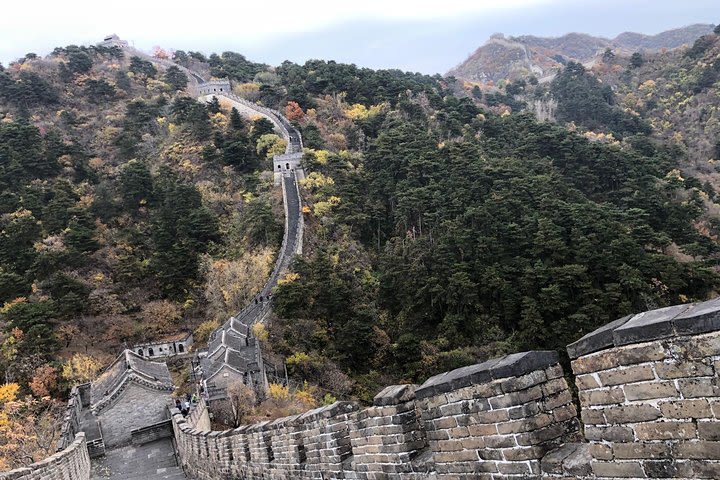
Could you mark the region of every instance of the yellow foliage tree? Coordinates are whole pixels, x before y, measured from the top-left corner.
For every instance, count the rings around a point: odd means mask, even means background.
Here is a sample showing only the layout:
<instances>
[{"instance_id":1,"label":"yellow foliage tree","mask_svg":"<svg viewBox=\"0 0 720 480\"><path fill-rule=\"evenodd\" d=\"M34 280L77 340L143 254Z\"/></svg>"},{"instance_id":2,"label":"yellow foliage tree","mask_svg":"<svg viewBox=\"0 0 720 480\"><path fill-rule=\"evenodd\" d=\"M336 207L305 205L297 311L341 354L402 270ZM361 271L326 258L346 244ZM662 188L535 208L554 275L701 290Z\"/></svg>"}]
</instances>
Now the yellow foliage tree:
<instances>
[{"instance_id":1,"label":"yellow foliage tree","mask_svg":"<svg viewBox=\"0 0 720 480\"><path fill-rule=\"evenodd\" d=\"M143 324L154 333L159 334L167 334L178 330L178 321L182 318L182 313L179 307L174 303L167 300L156 300L143 305L142 310Z\"/></svg>"},{"instance_id":2,"label":"yellow foliage tree","mask_svg":"<svg viewBox=\"0 0 720 480\"><path fill-rule=\"evenodd\" d=\"M282 402L289 401L291 397L288 387L281 384L271 383L268 387L268 396L272 399L276 401Z\"/></svg>"},{"instance_id":3,"label":"yellow foliage tree","mask_svg":"<svg viewBox=\"0 0 720 480\"><path fill-rule=\"evenodd\" d=\"M220 322L216 320L209 320L202 323L198 326L194 332L194 342L198 344L203 344L207 342L211 333L216 330L220 326Z\"/></svg>"},{"instance_id":4,"label":"yellow foliage tree","mask_svg":"<svg viewBox=\"0 0 720 480\"><path fill-rule=\"evenodd\" d=\"M79 353L76 353L66 362L62 365L62 377L66 380L73 384L79 384L89 382L95 378L101 366L99 362L91 356Z\"/></svg>"},{"instance_id":5,"label":"yellow foliage tree","mask_svg":"<svg viewBox=\"0 0 720 480\"><path fill-rule=\"evenodd\" d=\"M268 159L272 159L273 155L285 153L287 142L276 134L267 133L261 136L257 141L256 150L258 155L266 157Z\"/></svg>"},{"instance_id":6,"label":"yellow foliage tree","mask_svg":"<svg viewBox=\"0 0 720 480\"><path fill-rule=\"evenodd\" d=\"M262 288L264 281L270 274L273 263L273 251L269 248L265 248L255 251L245 252L236 260L213 260L209 257L204 257L202 265L206 280L205 297L208 302L208 311L217 319L223 319L239 311Z\"/></svg>"},{"instance_id":7,"label":"yellow foliage tree","mask_svg":"<svg viewBox=\"0 0 720 480\"><path fill-rule=\"evenodd\" d=\"M265 326L261 323L255 323L252 327L252 333L259 341L264 342L268 341L269 336L268 332Z\"/></svg>"},{"instance_id":8,"label":"yellow foliage tree","mask_svg":"<svg viewBox=\"0 0 720 480\"><path fill-rule=\"evenodd\" d=\"M331 212L333 208L341 203L341 199L336 196L330 196L327 200L318 202L315 205L314 209L314 213L317 217L321 217L326 216Z\"/></svg>"},{"instance_id":9,"label":"yellow foliage tree","mask_svg":"<svg viewBox=\"0 0 720 480\"><path fill-rule=\"evenodd\" d=\"M18 393L20 389L19 385L15 383L7 383L0 386L0 405L15 401Z\"/></svg>"}]
</instances>

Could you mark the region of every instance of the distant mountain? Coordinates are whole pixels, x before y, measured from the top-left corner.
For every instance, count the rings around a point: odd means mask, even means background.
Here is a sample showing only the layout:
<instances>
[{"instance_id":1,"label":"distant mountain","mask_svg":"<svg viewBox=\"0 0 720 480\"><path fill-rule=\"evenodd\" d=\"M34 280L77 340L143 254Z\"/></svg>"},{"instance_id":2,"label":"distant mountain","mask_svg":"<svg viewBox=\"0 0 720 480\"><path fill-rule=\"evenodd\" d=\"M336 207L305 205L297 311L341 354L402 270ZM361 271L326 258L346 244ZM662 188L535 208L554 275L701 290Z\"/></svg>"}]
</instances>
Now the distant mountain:
<instances>
[{"instance_id":1,"label":"distant mountain","mask_svg":"<svg viewBox=\"0 0 720 480\"><path fill-rule=\"evenodd\" d=\"M657 51L663 49L672 49L692 43L701 36L710 33L714 27L709 24L696 24L651 35L629 32L622 33L612 40L580 33L570 33L560 37L550 38L531 36L507 37L502 34L495 34L466 60L458 66L449 71L448 75L471 81L497 81L503 79L515 79L532 74L540 78L554 75L567 61L578 61L584 63L590 63L608 48L616 52L625 54L637 51Z\"/></svg>"}]
</instances>

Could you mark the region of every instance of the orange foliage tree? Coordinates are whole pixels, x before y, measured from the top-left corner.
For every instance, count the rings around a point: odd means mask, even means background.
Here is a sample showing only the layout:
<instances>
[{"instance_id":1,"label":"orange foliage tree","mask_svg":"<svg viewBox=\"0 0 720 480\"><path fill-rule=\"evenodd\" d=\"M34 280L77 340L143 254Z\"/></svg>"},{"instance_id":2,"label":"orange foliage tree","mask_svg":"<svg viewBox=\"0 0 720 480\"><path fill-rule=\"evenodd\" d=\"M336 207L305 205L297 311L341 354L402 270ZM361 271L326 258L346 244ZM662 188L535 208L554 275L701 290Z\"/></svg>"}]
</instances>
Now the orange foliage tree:
<instances>
[{"instance_id":1,"label":"orange foliage tree","mask_svg":"<svg viewBox=\"0 0 720 480\"><path fill-rule=\"evenodd\" d=\"M57 369L50 365L46 364L37 368L32 379L29 384L30 389L36 397L42 398L50 396L58 388L58 373Z\"/></svg>"},{"instance_id":2,"label":"orange foliage tree","mask_svg":"<svg viewBox=\"0 0 720 480\"><path fill-rule=\"evenodd\" d=\"M58 437L59 429L59 415L62 410L62 403L48 399L38 400L30 396L18 399L19 385L11 384L0 385L0 471L8 470L28 465L47 457L52 454Z\"/></svg>"},{"instance_id":3,"label":"orange foliage tree","mask_svg":"<svg viewBox=\"0 0 720 480\"><path fill-rule=\"evenodd\" d=\"M293 101L289 101L285 108L285 115L288 120L293 121L297 121L299 122L303 120L305 116L305 114L302 109L298 103Z\"/></svg>"},{"instance_id":4,"label":"orange foliage tree","mask_svg":"<svg viewBox=\"0 0 720 480\"><path fill-rule=\"evenodd\" d=\"M152 54L155 58L162 59L169 59L170 57L169 53L164 49L159 46L155 46L152 50Z\"/></svg>"}]
</instances>

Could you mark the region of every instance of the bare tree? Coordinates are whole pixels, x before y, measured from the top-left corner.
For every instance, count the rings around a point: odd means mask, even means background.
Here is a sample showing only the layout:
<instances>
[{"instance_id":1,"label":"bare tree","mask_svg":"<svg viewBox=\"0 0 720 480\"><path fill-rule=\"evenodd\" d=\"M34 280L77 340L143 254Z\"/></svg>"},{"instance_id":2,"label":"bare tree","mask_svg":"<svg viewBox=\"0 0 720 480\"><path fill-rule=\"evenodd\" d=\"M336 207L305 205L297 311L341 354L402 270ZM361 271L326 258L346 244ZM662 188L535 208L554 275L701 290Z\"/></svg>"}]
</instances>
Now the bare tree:
<instances>
[{"instance_id":1,"label":"bare tree","mask_svg":"<svg viewBox=\"0 0 720 480\"><path fill-rule=\"evenodd\" d=\"M257 403L257 397L254 390L240 381L236 381L227 387L227 398L221 401L214 402L214 412L216 419L220 422L235 428L239 427L247 416L252 413Z\"/></svg>"}]
</instances>

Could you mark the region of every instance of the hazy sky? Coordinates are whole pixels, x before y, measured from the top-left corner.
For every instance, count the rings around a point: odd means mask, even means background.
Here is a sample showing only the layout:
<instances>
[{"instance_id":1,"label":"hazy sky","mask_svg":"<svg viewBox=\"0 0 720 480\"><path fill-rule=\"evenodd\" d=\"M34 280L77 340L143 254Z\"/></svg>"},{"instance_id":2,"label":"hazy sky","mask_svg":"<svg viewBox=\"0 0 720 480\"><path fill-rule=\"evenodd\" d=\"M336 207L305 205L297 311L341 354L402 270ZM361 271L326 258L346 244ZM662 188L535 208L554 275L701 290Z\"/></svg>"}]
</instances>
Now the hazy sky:
<instances>
[{"instance_id":1,"label":"hazy sky","mask_svg":"<svg viewBox=\"0 0 720 480\"><path fill-rule=\"evenodd\" d=\"M310 58L332 59L372 67L390 67L426 73L443 73L463 60L495 31L513 35L528 34L556 36L572 31L612 37L624 31L653 33L694 23L720 23L720 0L451 0L447 1L341 0L282 0L188 1L126 0L114 1L82 0L5 1L0 6L0 61L4 64L29 52L45 54L57 46L95 43L108 34L115 33L142 49L149 50L154 46L206 52L237 51L256 61L278 64L287 59L301 63Z\"/></svg>"}]
</instances>

